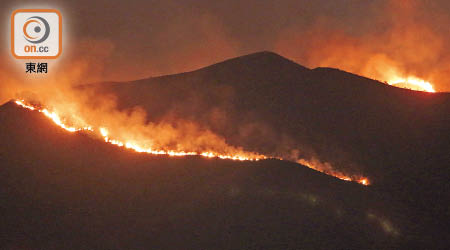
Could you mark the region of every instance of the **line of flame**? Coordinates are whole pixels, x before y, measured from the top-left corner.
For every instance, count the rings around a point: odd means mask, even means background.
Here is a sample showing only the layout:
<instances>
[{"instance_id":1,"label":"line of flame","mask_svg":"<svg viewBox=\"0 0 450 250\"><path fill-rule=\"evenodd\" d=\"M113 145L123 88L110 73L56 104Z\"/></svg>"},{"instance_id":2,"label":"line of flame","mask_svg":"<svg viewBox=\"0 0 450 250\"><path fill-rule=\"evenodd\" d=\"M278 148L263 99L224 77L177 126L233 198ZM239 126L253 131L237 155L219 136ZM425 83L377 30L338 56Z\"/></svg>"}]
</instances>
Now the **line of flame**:
<instances>
[{"instance_id":1,"label":"line of flame","mask_svg":"<svg viewBox=\"0 0 450 250\"><path fill-rule=\"evenodd\" d=\"M244 161L255 161L272 158L273 159L278 159L282 160L281 158L273 157L269 157L261 154L251 153L247 153L251 156L239 155L228 155L210 151L200 152L192 152L168 150L155 150L151 148L144 148L138 145L128 142L124 142L110 138L107 128L101 127L98 130L99 134L104 140L106 142L119 147L122 147L133 150L137 152L159 155L180 156L194 156L196 155L208 158L215 158ZM66 125L56 112L52 112L44 108L41 109L30 104L26 104L24 100L15 100L16 104L24 108L42 113L47 117L52 120L55 124L69 132L88 131L93 132L97 131L91 126L86 126L78 128ZM331 173L324 171L308 162L302 160L301 164L318 171L345 181L353 181L363 185L368 185L370 184L368 179L364 177L352 178L340 173Z\"/></svg>"},{"instance_id":2,"label":"line of flame","mask_svg":"<svg viewBox=\"0 0 450 250\"><path fill-rule=\"evenodd\" d=\"M318 171L345 181L349 181L356 182L363 185L370 185L370 182L368 178L361 176L355 176L351 177L346 175L341 172L337 171L325 170L318 167L313 163L304 159L299 159L301 160L297 160L297 163L301 164L310 168Z\"/></svg>"},{"instance_id":3,"label":"line of flame","mask_svg":"<svg viewBox=\"0 0 450 250\"><path fill-rule=\"evenodd\" d=\"M112 139L108 137L108 132L106 128L101 127L98 130L99 133L107 143L121 147L131 149L137 152L153 154L159 155L180 156L198 155L209 158L215 158L235 160L246 161L255 161L264 159L268 159L269 157L260 154L252 153L247 153L247 155L228 155L210 151L198 152L190 152L170 150L155 150L151 148L145 148L135 144L128 142L123 142L118 140ZM24 100L16 100L15 103L24 108L42 113L47 117L52 120L55 124L69 132L88 131L95 132L92 126L87 126L78 128L66 125L60 117L56 112L52 112L44 108L40 109L36 107L29 104L26 104Z\"/></svg>"},{"instance_id":4,"label":"line of flame","mask_svg":"<svg viewBox=\"0 0 450 250\"><path fill-rule=\"evenodd\" d=\"M393 86L401 84L406 84L412 86L411 89L414 90L429 92L434 93L436 92L431 83L415 77L410 77L406 78L397 78L394 80L388 81L388 84Z\"/></svg>"}]
</instances>

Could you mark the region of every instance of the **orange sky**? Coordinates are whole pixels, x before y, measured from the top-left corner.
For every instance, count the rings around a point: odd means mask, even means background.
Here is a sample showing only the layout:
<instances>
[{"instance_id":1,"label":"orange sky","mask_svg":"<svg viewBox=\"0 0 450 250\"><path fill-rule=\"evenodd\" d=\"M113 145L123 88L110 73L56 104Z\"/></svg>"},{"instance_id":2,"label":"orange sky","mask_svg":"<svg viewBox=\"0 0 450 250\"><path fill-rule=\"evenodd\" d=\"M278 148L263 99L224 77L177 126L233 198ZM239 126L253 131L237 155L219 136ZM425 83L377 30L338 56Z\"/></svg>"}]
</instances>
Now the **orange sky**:
<instances>
[{"instance_id":1,"label":"orange sky","mask_svg":"<svg viewBox=\"0 0 450 250\"><path fill-rule=\"evenodd\" d=\"M310 68L321 66L334 67L384 81L394 72L403 76L415 76L433 83L437 91L450 91L450 50L449 45L450 3L445 0L432 1L404 0L358 1L353 0L331 1L286 0L274 1L255 0L237 1L176 0L168 1L113 1L108 0L90 1L14 1L8 0L0 7L5 35L1 42L0 82L3 92L7 92L6 87L27 82L20 70L25 61L14 61L9 50L9 18L12 11L18 8L45 7L57 8L62 12L64 21L64 51L62 57L49 66L52 80L61 79L72 82L84 82L110 80L121 81L192 70L229 58L262 50L271 50Z\"/></svg>"}]
</instances>

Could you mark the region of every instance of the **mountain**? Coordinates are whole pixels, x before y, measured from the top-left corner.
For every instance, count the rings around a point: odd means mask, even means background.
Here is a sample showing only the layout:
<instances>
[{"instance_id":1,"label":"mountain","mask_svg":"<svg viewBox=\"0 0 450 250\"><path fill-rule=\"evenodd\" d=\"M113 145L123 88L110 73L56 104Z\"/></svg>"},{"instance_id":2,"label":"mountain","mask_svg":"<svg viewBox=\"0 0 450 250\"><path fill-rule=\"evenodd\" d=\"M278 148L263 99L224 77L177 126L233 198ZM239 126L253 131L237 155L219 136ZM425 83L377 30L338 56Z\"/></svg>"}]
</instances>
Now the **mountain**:
<instances>
[{"instance_id":1,"label":"mountain","mask_svg":"<svg viewBox=\"0 0 450 250\"><path fill-rule=\"evenodd\" d=\"M56 126L40 113L23 109L12 102L0 106L0 216L2 223L0 234L1 248L76 249L376 249L447 249L449 190L450 95L446 93L423 93L389 86L380 82L335 69L325 68L308 69L271 52L261 52L232 59L191 72L120 83L104 83L79 87L79 91L94 90L97 95L115 95L119 109L126 110L139 106L148 113L147 121L158 122L170 116L192 121L225 138L228 144L293 161L297 158L316 159L346 173L368 176L372 184L368 186L342 181L289 161L271 160L245 162L194 157L171 157L142 154L116 147L81 132L69 133Z\"/></svg>"},{"instance_id":2,"label":"mountain","mask_svg":"<svg viewBox=\"0 0 450 250\"><path fill-rule=\"evenodd\" d=\"M355 183L342 181L294 163L276 160L265 160L254 162L245 162L195 157L172 157L143 154L110 145L81 132L70 133L57 126L39 112L24 109L11 102L0 107L0 207L1 228L0 233L0 248L5 249L227 249L358 249L408 248L412 246L426 246L433 241L414 225L414 211L397 202L382 197L367 187Z\"/></svg>"},{"instance_id":3,"label":"mountain","mask_svg":"<svg viewBox=\"0 0 450 250\"><path fill-rule=\"evenodd\" d=\"M309 69L271 52L261 52L232 59L191 72L158 77L123 83L106 83L95 85L99 94L116 95L120 109L127 109L137 106L143 107L149 115L149 121L158 122L168 114L198 123L227 139L228 143L267 154L280 155L286 159L293 155L308 159L314 158L329 163L336 169L348 173L361 174L370 178L374 188L424 212L423 218L438 215L448 216L449 193L450 139L450 93L427 93L398 88L370 79L332 68ZM440 218L435 220L443 230L450 231L444 219Z\"/></svg>"}]
</instances>

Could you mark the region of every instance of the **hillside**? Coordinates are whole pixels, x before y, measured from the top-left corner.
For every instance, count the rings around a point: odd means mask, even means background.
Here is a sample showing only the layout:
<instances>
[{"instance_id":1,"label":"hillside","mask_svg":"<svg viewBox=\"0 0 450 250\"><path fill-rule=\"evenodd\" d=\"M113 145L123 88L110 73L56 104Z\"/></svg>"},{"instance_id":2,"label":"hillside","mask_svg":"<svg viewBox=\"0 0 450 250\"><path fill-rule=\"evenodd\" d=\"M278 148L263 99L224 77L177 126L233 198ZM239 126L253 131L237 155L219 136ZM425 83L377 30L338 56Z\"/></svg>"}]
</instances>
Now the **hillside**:
<instances>
[{"instance_id":1,"label":"hillside","mask_svg":"<svg viewBox=\"0 0 450 250\"><path fill-rule=\"evenodd\" d=\"M397 88L366 78L331 68L308 69L273 53L263 52L232 59L191 72L120 83L104 83L79 87L78 91L93 90L96 95L114 95L119 109L127 111L139 106L146 111L148 121L157 123L171 117L190 121L226 139L227 144L267 155L282 157L283 161L271 159L254 162L210 159L195 156L175 157L148 155L113 146L86 133L70 133L56 126L40 113L21 108L12 101L0 107L0 178L1 218L4 222L0 232L1 248L81 249L181 249L423 249L445 249L447 243L449 191L450 94L446 93L424 93ZM345 173L366 175L371 181L370 187L340 180L292 162L300 158L317 160Z\"/></svg>"},{"instance_id":2,"label":"hillside","mask_svg":"<svg viewBox=\"0 0 450 250\"><path fill-rule=\"evenodd\" d=\"M266 160L255 162L245 162L194 157L171 157L142 154L115 147L82 133L70 133L56 126L49 120L36 111L25 110L11 102L0 107L0 187L2 227L0 233L1 248L11 249L22 248L45 249L142 249L146 248L171 249L299 249L362 249L405 248L411 245L430 244L430 238L414 226L413 211L394 201L382 198L367 187L334 178L293 163L275 160Z\"/></svg>"},{"instance_id":3,"label":"hillside","mask_svg":"<svg viewBox=\"0 0 450 250\"><path fill-rule=\"evenodd\" d=\"M98 93L116 95L120 109L126 109L136 106L143 107L149 115L149 121L161 121L167 114L195 121L227 139L228 143L254 151L281 156L286 159L298 157L329 162L336 169L369 177L375 188L427 213L445 215L448 209L449 196L450 130L450 93L427 93L402 89L336 69L324 68L308 69L271 52L261 52L232 59L191 72L122 83L105 83L96 85ZM431 206L437 200L444 201Z\"/></svg>"}]
</instances>

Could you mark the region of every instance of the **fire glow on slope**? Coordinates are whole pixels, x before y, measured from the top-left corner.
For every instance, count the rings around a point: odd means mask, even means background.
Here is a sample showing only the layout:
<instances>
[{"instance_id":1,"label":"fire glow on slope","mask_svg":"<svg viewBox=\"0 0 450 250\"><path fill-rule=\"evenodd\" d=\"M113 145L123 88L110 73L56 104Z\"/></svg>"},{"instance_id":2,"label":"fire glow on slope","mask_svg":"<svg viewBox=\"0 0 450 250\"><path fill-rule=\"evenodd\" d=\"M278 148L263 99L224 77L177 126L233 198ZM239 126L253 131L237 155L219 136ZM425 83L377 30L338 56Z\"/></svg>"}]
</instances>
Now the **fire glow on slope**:
<instances>
[{"instance_id":1,"label":"fire glow on slope","mask_svg":"<svg viewBox=\"0 0 450 250\"><path fill-rule=\"evenodd\" d=\"M91 126L80 127L76 127L68 125L64 121L56 112L52 112L47 109L43 108L42 109L32 105L26 104L24 100L16 100L15 103L24 108L37 111L43 114L50 119L57 125L69 132L86 131L94 132L98 132L106 142L120 147L124 147L139 152L161 155L179 156L198 155L205 157L212 158L216 158L236 160L245 161L254 161L269 158L263 155L247 152L243 152L239 154L231 155L222 154L217 152L208 151L202 152L191 152L168 150L157 150L150 148L146 148L134 143L124 142L110 138L109 134L107 129L103 127L95 129Z\"/></svg>"},{"instance_id":2,"label":"fire glow on slope","mask_svg":"<svg viewBox=\"0 0 450 250\"><path fill-rule=\"evenodd\" d=\"M81 131L95 133L103 138L104 141L113 145L133 150L137 152L159 155L180 156L191 156L196 155L209 158L215 158L245 161L256 161L264 159L275 158L277 157L269 157L264 155L243 151L237 154L222 154L217 152L209 151L197 152L193 151L191 152L171 150L158 150L141 146L136 143L126 142L114 139L110 137L108 129L104 127L100 127L95 129L91 126L76 127L70 125L55 112L52 112L45 108L41 108L27 103L23 100L16 100L15 103L21 107L42 113L60 127L71 133ZM345 181L353 181L363 185L368 185L370 184L368 179L364 177L353 178L345 175L339 172L324 170L310 162L303 160L299 160L298 162L310 168Z\"/></svg>"},{"instance_id":3,"label":"fire glow on slope","mask_svg":"<svg viewBox=\"0 0 450 250\"><path fill-rule=\"evenodd\" d=\"M320 165L325 165L313 161L309 161L304 159L299 159L301 160L297 160L297 163L301 164L310 168L324 173L328 175L330 175L342 180L349 181L353 181L363 185L370 185L369 179L365 177L361 176L355 176L351 177L341 172L334 170L329 167L324 167Z\"/></svg>"},{"instance_id":4,"label":"fire glow on slope","mask_svg":"<svg viewBox=\"0 0 450 250\"><path fill-rule=\"evenodd\" d=\"M413 90L428 92L434 93L435 91L432 84L431 83L421 79L414 77L402 78L396 77L388 81L388 84L391 85L398 87L405 88Z\"/></svg>"}]
</instances>

